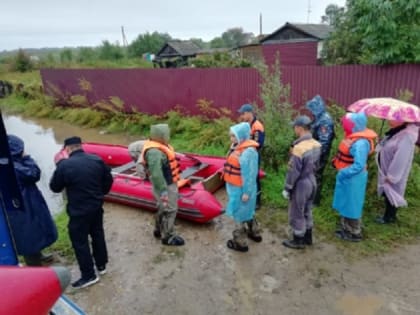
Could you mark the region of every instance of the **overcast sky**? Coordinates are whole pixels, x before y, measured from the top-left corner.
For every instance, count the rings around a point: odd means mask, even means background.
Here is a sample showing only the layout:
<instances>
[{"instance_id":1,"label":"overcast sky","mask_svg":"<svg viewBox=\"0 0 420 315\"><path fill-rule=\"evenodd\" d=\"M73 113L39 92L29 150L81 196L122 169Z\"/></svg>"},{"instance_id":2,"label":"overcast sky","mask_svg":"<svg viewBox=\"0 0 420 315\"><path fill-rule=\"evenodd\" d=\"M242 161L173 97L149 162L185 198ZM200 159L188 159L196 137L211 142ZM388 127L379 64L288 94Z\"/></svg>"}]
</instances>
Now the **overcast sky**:
<instances>
[{"instance_id":1,"label":"overcast sky","mask_svg":"<svg viewBox=\"0 0 420 315\"><path fill-rule=\"evenodd\" d=\"M35 0L4 0L0 6L0 51L21 48L93 46L100 45L103 40L122 43L121 26L124 26L127 39L129 43L141 33L157 31L169 33L173 38L188 39L193 37L200 38L207 41L222 34L226 29L234 27L242 27L245 31L259 35L259 13L262 14L262 28L264 35L272 32L287 22L304 23L308 22L308 4L310 3L309 23L319 23L327 5L333 3L343 6L346 0L233 0L215 0L207 1L179 0L175 1L151 0Z\"/></svg>"}]
</instances>

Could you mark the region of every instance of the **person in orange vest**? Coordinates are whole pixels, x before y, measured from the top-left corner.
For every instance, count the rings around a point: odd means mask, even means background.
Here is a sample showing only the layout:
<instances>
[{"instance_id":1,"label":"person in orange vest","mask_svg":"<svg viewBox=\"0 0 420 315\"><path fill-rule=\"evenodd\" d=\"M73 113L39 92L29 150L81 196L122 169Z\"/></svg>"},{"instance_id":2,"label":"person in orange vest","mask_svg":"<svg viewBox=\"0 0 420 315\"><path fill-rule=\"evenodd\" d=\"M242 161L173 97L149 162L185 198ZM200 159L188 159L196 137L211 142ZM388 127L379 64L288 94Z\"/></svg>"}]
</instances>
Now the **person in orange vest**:
<instances>
[{"instance_id":1,"label":"person in orange vest","mask_svg":"<svg viewBox=\"0 0 420 315\"><path fill-rule=\"evenodd\" d=\"M249 104L243 104L238 111L240 113L240 117L241 121L247 122L250 124L251 130L250 139L255 141L259 144L258 149L258 167L260 167L261 161L261 152L264 145L265 135L264 126L261 121L258 120L255 114L253 106ZM261 205L261 195L262 195L260 179L257 173L256 183L257 181L257 199L256 204L257 210Z\"/></svg>"},{"instance_id":2,"label":"person in orange vest","mask_svg":"<svg viewBox=\"0 0 420 315\"><path fill-rule=\"evenodd\" d=\"M345 137L339 145L337 153L333 159L332 164L338 171L336 178L336 182L333 201L333 208L339 212L341 227L335 233L337 237L343 240L355 242L359 242L362 238L361 229L361 220L365 197L366 186L368 177L367 162L369 155L374 152L375 141L377 134L372 130L367 128L367 116L363 113L347 113L342 119L342 125L345 135Z\"/></svg>"},{"instance_id":3,"label":"person in orange vest","mask_svg":"<svg viewBox=\"0 0 420 315\"><path fill-rule=\"evenodd\" d=\"M156 238L161 239L162 244L172 246L181 246L185 243L184 239L175 233L174 225L178 207L178 190L177 183L180 178L180 167L174 150L169 144L170 132L168 124L151 125L150 134L150 139L145 142L139 160L143 161L148 177L152 184L154 197L157 203L158 211L155 217L155 228L153 233Z\"/></svg>"},{"instance_id":4,"label":"person in orange vest","mask_svg":"<svg viewBox=\"0 0 420 315\"><path fill-rule=\"evenodd\" d=\"M284 240L282 244L288 248L297 249L303 249L307 245L312 245L312 230L313 226L312 211L312 205L316 192L316 180L315 173L318 166L321 153L321 144L313 138L310 129L311 121L308 116L303 115L296 118L293 123L293 128L298 139L293 142L291 149L284 189L282 193L283 197L289 200L289 205L288 209L289 215L289 223L293 231L293 239Z\"/></svg>"},{"instance_id":5,"label":"person in orange vest","mask_svg":"<svg viewBox=\"0 0 420 315\"><path fill-rule=\"evenodd\" d=\"M247 224L254 218L257 193L257 187L255 179L258 172L258 144L255 140L250 140L250 127L248 123L243 122L230 127L230 138L232 145L224 167L223 178L226 183L226 188L229 199L226 208L226 214L234 219L236 226L233 232L233 239L227 240L227 247L233 250L244 252L248 251L247 234Z\"/></svg>"}]
</instances>

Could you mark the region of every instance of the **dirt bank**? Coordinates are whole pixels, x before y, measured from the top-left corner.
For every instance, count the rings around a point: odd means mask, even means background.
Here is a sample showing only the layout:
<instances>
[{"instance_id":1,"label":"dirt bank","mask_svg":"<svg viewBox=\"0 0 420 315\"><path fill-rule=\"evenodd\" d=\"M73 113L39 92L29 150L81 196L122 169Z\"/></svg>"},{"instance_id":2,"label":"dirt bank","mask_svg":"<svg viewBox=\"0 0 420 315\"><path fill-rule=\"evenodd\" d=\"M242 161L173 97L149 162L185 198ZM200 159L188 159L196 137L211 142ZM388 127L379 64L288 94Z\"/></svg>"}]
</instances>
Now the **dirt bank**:
<instances>
[{"instance_id":1,"label":"dirt bank","mask_svg":"<svg viewBox=\"0 0 420 315\"><path fill-rule=\"evenodd\" d=\"M283 248L278 237L265 232L263 244L250 243L250 252L243 254L230 251L225 245L233 227L229 218L219 217L209 225L195 225L179 220L177 230L186 238L187 244L181 248L167 248L152 237L153 215L145 211L107 203L106 207L105 224L110 257L109 273L103 276L98 284L87 289L76 291L69 289L65 292L89 314L278 314L287 315L304 314L323 315L420 314L420 282L418 278L420 271L420 245L407 246L385 256L349 262L335 246L318 241L312 248L297 252ZM74 265L71 269L75 278L80 274Z\"/></svg>"}]
</instances>

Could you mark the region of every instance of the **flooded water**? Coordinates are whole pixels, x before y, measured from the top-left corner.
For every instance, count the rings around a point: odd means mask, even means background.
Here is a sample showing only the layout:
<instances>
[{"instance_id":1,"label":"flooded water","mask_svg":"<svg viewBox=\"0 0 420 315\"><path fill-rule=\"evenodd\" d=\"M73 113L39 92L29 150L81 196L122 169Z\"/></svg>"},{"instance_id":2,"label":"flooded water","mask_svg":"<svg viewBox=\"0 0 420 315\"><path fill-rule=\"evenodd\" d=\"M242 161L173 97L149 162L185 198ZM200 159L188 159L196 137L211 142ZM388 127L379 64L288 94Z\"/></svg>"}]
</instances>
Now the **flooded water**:
<instances>
[{"instance_id":1,"label":"flooded water","mask_svg":"<svg viewBox=\"0 0 420 315\"><path fill-rule=\"evenodd\" d=\"M37 183L45 198L52 213L56 213L62 210L63 206L63 199L62 194L56 194L50 191L49 186L49 181L55 168L53 160L54 154L61 149L65 138L76 135L81 137L85 142L95 142L128 145L134 138L123 135L113 135L105 134L97 129L86 129L68 124L62 121L50 120L41 120L27 119L17 116L3 115L6 130L8 134L13 134L20 137L25 143L25 152L33 157L41 169L41 180Z\"/></svg>"}]
</instances>

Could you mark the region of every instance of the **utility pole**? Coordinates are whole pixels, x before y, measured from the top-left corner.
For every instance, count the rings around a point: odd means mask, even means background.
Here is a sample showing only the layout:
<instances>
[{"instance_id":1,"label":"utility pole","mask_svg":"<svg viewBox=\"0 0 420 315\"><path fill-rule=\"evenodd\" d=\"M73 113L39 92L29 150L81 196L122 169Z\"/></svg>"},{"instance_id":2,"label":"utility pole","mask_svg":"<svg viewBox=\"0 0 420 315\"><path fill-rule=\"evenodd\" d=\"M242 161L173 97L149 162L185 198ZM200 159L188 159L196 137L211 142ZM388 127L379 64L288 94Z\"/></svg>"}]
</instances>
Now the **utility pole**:
<instances>
[{"instance_id":1,"label":"utility pole","mask_svg":"<svg viewBox=\"0 0 420 315\"><path fill-rule=\"evenodd\" d=\"M124 47L127 47L128 45L128 44L125 34L124 30L124 26L121 26L122 36L122 42Z\"/></svg>"},{"instance_id":2,"label":"utility pole","mask_svg":"<svg viewBox=\"0 0 420 315\"><path fill-rule=\"evenodd\" d=\"M259 34L261 38L262 35L262 13L260 13L259 18Z\"/></svg>"},{"instance_id":3,"label":"utility pole","mask_svg":"<svg viewBox=\"0 0 420 315\"><path fill-rule=\"evenodd\" d=\"M309 23L311 10L311 2L312 1L308 0L308 4L307 15L307 23Z\"/></svg>"}]
</instances>

